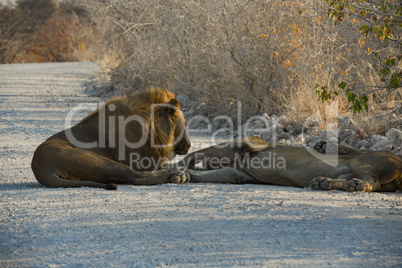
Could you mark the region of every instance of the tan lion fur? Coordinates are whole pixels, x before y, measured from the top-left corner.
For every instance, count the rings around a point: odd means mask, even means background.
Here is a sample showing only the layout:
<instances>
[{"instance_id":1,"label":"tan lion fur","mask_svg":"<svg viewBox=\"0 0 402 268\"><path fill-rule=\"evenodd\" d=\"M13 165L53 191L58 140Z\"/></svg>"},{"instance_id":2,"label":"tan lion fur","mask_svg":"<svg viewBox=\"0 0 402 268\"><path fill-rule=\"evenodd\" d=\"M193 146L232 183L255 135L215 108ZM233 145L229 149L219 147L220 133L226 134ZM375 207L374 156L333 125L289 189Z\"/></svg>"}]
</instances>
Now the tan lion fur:
<instances>
[{"instance_id":1,"label":"tan lion fur","mask_svg":"<svg viewBox=\"0 0 402 268\"><path fill-rule=\"evenodd\" d=\"M194 152L185 157L178 165L189 167L186 179L192 182L229 183L254 183L302 187L310 187L315 190L332 190L355 191L395 191L402 190L402 158L388 151L381 151L357 150L351 147L339 145L339 154L320 154L309 148L273 145L256 136L246 140L239 140L214 146ZM201 161L203 168L196 167Z\"/></svg>"},{"instance_id":2,"label":"tan lion fur","mask_svg":"<svg viewBox=\"0 0 402 268\"><path fill-rule=\"evenodd\" d=\"M174 99L174 94L169 91L155 88L151 88L128 96L114 98L106 102L104 106L86 117L81 122L69 129L60 132L52 136L36 149L31 165L36 178L41 184L51 187L77 187L84 186L110 188L115 188L111 183L146 184L156 184L170 182L172 175L177 176L183 173L177 170L150 172L159 168L163 163L174 157L176 153L185 154L191 145L185 130L185 121L178 101ZM135 171L130 166L130 158L133 154L150 160L151 165L144 168L138 165ZM76 146L75 139L85 145L95 141L98 145L87 148ZM139 148L129 145L139 142L143 138L147 140ZM155 142L157 149L151 142L152 136Z\"/></svg>"}]
</instances>

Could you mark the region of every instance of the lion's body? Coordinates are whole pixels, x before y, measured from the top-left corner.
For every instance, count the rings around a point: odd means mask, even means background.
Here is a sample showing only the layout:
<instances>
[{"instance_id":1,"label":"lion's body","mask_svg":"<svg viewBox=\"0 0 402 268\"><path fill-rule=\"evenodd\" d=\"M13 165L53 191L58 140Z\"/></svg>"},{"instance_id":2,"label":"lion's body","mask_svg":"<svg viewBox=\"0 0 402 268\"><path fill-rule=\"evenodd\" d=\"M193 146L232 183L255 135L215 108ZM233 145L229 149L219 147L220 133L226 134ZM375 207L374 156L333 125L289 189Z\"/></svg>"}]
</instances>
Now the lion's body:
<instances>
[{"instance_id":1,"label":"lion's body","mask_svg":"<svg viewBox=\"0 0 402 268\"><path fill-rule=\"evenodd\" d=\"M110 188L115 187L109 183L139 184L156 184L169 182L172 172L162 171L150 172L159 168L168 160L173 158L176 153L185 154L190 146L190 142L185 131L185 121L173 94L169 91L152 88L126 97L120 97L109 100L104 106L88 116L75 126L54 135L39 146L35 152L31 165L36 178L42 184L49 187L77 187L84 186ZM137 159L147 159L147 165L134 165L135 169L131 168L133 163L133 155Z\"/></svg>"},{"instance_id":2,"label":"lion's body","mask_svg":"<svg viewBox=\"0 0 402 268\"><path fill-rule=\"evenodd\" d=\"M318 154L310 149L287 146L275 146L254 136L249 142L243 141L226 146L220 145L191 153L180 164L188 166L191 180L195 182L242 183L259 183L286 186L306 187L310 186L314 189L329 190L334 189L352 191L395 191L401 189L402 177L402 158L386 151L359 151L349 147L340 147L340 154ZM221 159L229 158L224 165L216 165L211 168L211 161L215 159ZM202 161L209 170L196 170L195 164Z\"/></svg>"}]
</instances>

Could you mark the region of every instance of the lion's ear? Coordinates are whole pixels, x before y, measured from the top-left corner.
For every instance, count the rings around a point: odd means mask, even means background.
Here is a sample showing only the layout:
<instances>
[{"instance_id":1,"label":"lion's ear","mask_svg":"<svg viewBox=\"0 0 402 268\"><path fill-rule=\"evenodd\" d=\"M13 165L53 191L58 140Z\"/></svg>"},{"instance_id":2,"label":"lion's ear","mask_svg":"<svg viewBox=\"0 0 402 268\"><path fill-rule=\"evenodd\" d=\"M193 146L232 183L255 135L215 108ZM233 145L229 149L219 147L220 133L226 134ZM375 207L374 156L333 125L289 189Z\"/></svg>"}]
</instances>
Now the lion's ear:
<instances>
[{"instance_id":1,"label":"lion's ear","mask_svg":"<svg viewBox=\"0 0 402 268\"><path fill-rule=\"evenodd\" d=\"M180 110L180 105L179 101L178 101L175 99L171 99L168 104L167 106L167 110L172 113L177 112L175 111Z\"/></svg>"}]
</instances>

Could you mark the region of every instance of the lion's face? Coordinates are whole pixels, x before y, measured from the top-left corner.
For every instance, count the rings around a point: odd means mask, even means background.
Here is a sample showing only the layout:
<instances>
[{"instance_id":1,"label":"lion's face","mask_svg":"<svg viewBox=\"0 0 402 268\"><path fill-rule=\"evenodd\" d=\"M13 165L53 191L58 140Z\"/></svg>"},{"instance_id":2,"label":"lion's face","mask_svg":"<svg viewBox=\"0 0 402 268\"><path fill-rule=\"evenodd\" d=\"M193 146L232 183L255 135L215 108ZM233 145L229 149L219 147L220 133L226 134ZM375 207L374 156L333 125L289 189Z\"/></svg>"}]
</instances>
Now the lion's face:
<instances>
[{"instance_id":1,"label":"lion's face","mask_svg":"<svg viewBox=\"0 0 402 268\"><path fill-rule=\"evenodd\" d=\"M173 105L174 106L172 110L171 110L173 125L174 123L174 138L173 145L174 153L178 155L183 155L187 154L189 149L191 145L191 142L189 138L187 133L186 128L187 123L183 116L182 112L178 109L180 109L180 105L178 101L174 99L172 99L169 103L169 105Z\"/></svg>"},{"instance_id":2,"label":"lion's face","mask_svg":"<svg viewBox=\"0 0 402 268\"><path fill-rule=\"evenodd\" d=\"M180 121L180 125L176 128L175 135L175 139L177 142L174 147L174 150L175 154L180 155L186 155L191 145L191 142L186 131L186 122L183 117Z\"/></svg>"}]
</instances>

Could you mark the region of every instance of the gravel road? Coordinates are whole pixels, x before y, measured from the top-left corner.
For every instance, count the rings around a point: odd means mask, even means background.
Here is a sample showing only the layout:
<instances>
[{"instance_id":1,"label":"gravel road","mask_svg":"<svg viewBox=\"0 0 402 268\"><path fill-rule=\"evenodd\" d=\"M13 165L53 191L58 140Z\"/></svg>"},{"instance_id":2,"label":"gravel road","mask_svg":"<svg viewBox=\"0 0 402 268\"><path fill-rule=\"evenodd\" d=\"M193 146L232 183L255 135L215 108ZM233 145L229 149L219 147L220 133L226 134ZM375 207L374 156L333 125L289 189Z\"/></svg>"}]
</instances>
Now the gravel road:
<instances>
[{"instance_id":1,"label":"gravel road","mask_svg":"<svg viewBox=\"0 0 402 268\"><path fill-rule=\"evenodd\" d=\"M286 267L402 267L402 195L397 193L350 193L337 191L317 192L301 188L255 185L196 184L147 186L120 186L116 192L90 188L70 189L52 189L42 187L35 179L29 167L35 148L48 137L64 128L64 120L69 110L80 104L88 104L88 108L81 111L74 120L79 120L99 103L99 99L87 95L83 85L99 67L93 63L48 63L36 64L0 65L0 267ZM193 150L206 147L211 144L207 137L192 137Z\"/></svg>"}]
</instances>

